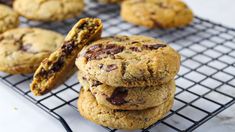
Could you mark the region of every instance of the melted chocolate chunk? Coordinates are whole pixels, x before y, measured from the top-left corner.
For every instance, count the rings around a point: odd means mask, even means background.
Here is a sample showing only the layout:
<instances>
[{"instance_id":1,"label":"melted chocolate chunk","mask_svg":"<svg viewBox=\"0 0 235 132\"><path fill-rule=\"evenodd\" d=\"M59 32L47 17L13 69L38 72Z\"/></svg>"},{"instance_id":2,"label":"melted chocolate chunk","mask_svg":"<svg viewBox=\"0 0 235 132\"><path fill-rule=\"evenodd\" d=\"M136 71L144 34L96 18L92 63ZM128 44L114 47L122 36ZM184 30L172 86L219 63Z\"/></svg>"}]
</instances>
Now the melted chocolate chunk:
<instances>
[{"instance_id":1,"label":"melted chocolate chunk","mask_svg":"<svg viewBox=\"0 0 235 132\"><path fill-rule=\"evenodd\" d=\"M160 48L163 48L167 46L168 45L162 44L156 44L152 45L145 45L143 46L145 49L156 50Z\"/></svg>"},{"instance_id":2,"label":"melted chocolate chunk","mask_svg":"<svg viewBox=\"0 0 235 132\"><path fill-rule=\"evenodd\" d=\"M107 72L113 71L114 70L118 68L116 64L110 64L112 65L107 65L106 69L104 70Z\"/></svg>"},{"instance_id":3,"label":"melted chocolate chunk","mask_svg":"<svg viewBox=\"0 0 235 132\"><path fill-rule=\"evenodd\" d=\"M102 83L96 80L95 79L92 83L92 87L96 87L102 84Z\"/></svg>"},{"instance_id":4,"label":"melted chocolate chunk","mask_svg":"<svg viewBox=\"0 0 235 132\"><path fill-rule=\"evenodd\" d=\"M95 45L89 48L87 52L84 55L84 57L86 57L88 61L94 60L98 60L104 58L108 57L106 56L111 56L119 53L123 51L124 49L124 47L122 46L120 46L113 44L106 45L106 46L99 44L100 45Z\"/></svg>"},{"instance_id":5,"label":"melted chocolate chunk","mask_svg":"<svg viewBox=\"0 0 235 132\"><path fill-rule=\"evenodd\" d=\"M92 46L88 49L91 51L96 51L101 49L102 47L102 45L101 44L97 44L97 45Z\"/></svg>"},{"instance_id":6,"label":"melted chocolate chunk","mask_svg":"<svg viewBox=\"0 0 235 132\"><path fill-rule=\"evenodd\" d=\"M75 47L76 46L74 42L72 41L68 41L70 42L65 42L63 46L62 47L62 52L66 53L64 54L66 55L70 55Z\"/></svg>"},{"instance_id":7,"label":"melted chocolate chunk","mask_svg":"<svg viewBox=\"0 0 235 132\"><path fill-rule=\"evenodd\" d=\"M26 45L22 45L20 49L21 50L25 52L29 51L29 50L32 46L32 44L24 44Z\"/></svg>"},{"instance_id":8,"label":"melted chocolate chunk","mask_svg":"<svg viewBox=\"0 0 235 132\"><path fill-rule=\"evenodd\" d=\"M12 6L13 0L0 0L0 3L3 4L10 6Z\"/></svg>"},{"instance_id":9,"label":"melted chocolate chunk","mask_svg":"<svg viewBox=\"0 0 235 132\"><path fill-rule=\"evenodd\" d=\"M128 90L123 88L116 88L113 92L111 96L111 97L105 99L108 101L112 104L115 105L121 105L126 103L128 102L124 99L126 98L128 94Z\"/></svg>"},{"instance_id":10,"label":"melted chocolate chunk","mask_svg":"<svg viewBox=\"0 0 235 132\"><path fill-rule=\"evenodd\" d=\"M43 68L42 68L39 73L35 75L36 77L41 76L45 78L47 77L47 73L45 69Z\"/></svg>"},{"instance_id":11,"label":"melted chocolate chunk","mask_svg":"<svg viewBox=\"0 0 235 132\"><path fill-rule=\"evenodd\" d=\"M141 50L137 47L130 47L129 49L135 52L140 52Z\"/></svg>"},{"instance_id":12,"label":"melted chocolate chunk","mask_svg":"<svg viewBox=\"0 0 235 132\"><path fill-rule=\"evenodd\" d=\"M118 46L114 44L110 44L106 46L105 50L106 54L112 54L113 55L121 52L125 49L124 48L123 46Z\"/></svg>"}]
</instances>

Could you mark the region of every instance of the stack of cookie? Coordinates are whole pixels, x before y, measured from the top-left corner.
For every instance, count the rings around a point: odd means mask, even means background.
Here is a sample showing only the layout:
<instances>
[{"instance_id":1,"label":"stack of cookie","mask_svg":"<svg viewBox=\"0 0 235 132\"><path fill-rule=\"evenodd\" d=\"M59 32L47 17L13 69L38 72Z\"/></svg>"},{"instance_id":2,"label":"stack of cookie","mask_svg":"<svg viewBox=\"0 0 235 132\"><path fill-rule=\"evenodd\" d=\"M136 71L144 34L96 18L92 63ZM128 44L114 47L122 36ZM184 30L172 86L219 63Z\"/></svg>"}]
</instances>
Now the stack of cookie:
<instances>
[{"instance_id":1,"label":"stack of cookie","mask_svg":"<svg viewBox=\"0 0 235 132\"><path fill-rule=\"evenodd\" d=\"M101 39L92 43L88 46L82 49L76 60L76 64L78 68L78 79L83 87L81 90L78 102L78 108L82 116L89 120L101 125L119 129L137 129L146 128L160 119L170 110L173 104L175 88L174 78L179 70L180 62L180 55L172 48L161 41L153 38L142 36L115 36Z\"/></svg>"}]
</instances>

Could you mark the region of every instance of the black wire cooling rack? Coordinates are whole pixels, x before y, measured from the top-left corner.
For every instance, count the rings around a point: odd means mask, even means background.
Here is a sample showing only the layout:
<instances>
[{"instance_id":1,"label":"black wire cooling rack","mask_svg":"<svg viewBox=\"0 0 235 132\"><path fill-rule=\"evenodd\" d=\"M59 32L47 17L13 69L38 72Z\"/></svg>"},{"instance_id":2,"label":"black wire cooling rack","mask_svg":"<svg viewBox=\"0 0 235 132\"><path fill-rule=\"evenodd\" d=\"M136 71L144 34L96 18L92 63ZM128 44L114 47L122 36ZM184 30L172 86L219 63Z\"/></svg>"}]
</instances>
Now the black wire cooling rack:
<instances>
[{"instance_id":1,"label":"black wire cooling rack","mask_svg":"<svg viewBox=\"0 0 235 132\"><path fill-rule=\"evenodd\" d=\"M219 113L235 103L235 30L197 17L195 17L194 22L190 25L188 27L168 30L162 30L156 29L152 30L126 23L119 16L119 6L115 5L104 5L96 3L92 1L87 1L87 6L85 12L79 17L98 17L102 19L104 24L104 36L110 35L121 34L131 35L132 34L140 34L162 39L169 43L173 47L182 55L182 59L181 70L176 78L177 90L175 97L175 105L165 118L146 129L140 130L141 131L149 132L162 131L192 131ZM73 76L58 88L44 96L40 97L33 96L28 86L32 79L32 75L9 75L4 73L0 73L1 81L8 85L11 88L28 99L37 106L60 121L64 127L68 132L75 131L104 131L106 130L111 132L120 131L113 129L99 126L83 119L77 111L76 103L80 88L80 85L76 78L76 75ZM79 18L67 20L63 22L49 23L43 23L28 21L22 17L22 26L30 26L51 29L66 34L73 25Z\"/></svg>"}]
</instances>

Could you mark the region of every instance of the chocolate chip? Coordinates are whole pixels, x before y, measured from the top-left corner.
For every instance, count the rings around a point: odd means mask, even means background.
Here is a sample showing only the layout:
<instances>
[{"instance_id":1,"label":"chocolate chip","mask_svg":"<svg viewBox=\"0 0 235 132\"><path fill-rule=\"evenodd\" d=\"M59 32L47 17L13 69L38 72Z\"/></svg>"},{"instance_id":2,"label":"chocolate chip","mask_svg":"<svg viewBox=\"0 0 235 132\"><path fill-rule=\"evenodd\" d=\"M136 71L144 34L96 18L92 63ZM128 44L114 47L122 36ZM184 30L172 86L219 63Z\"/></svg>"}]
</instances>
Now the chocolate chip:
<instances>
[{"instance_id":1,"label":"chocolate chip","mask_svg":"<svg viewBox=\"0 0 235 132\"><path fill-rule=\"evenodd\" d=\"M82 77L82 79L86 81L88 79L86 77Z\"/></svg>"},{"instance_id":2,"label":"chocolate chip","mask_svg":"<svg viewBox=\"0 0 235 132\"><path fill-rule=\"evenodd\" d=\"M107 72L113 71L114 70L118 68L116 64L110 64L112 65L107 65L106 69L104 70Z\"/></svg>"},{"instance_id":3,"label":"chocolate chip","mask_svg":"<svg viewBox=\"0 0 235 132\"><path fill-rule=\"evenodd\" d=\"M20 50L24 51L25 52L29 51L29 50L32 46L32 44L25 44L21 46Z\"/></svg>"},{"instance_id":4,"label":"chocolate chip","mask_svg":"<svg viewBox=\"0 0 235 132\"><path fill-rule=\"evenodd\" d=\"M141 50L137 47L130 47L129 49L135 52L140 52Z\"/></svg>"},{"instance_id":5,"label":"chocolate chip","mask_svg":"<svg viewBox=\"0 0 235 132\"><path fill-rule=\"evenodd\" d=\"M135 44L140 42L139 41L132 41L131 44Z\"/></svg>"},{"instance_id":6,"label":"chocolate chip","mask_svg":"<svg viewBox=\"0 0 235 132\"><path fill-rule=\"evenodd\" d=\"M117 88L113 91L113 92L111 96L111 97L105 99L108 101L112 104L115 105L121 105L126 103L128 102L124 99L126 98L128 94L128 90L123 88L119 88L121 87Z\"/></svg>"},{"instance_id":7,"label":"chocolate chip","mask_svg":"<svg viewBox=\"0 0 235 132\"><path fill-rule=\"evenodd\" d=\"M62 51L63 53L64 51L65 55L70 55L75 47L76 46L74 42L75 41L68 41L70 42L65 42L62 47L62 49L61 47Z\"/></svg>"},{"instance_id":8,"label":"chocolate chip","mask_svg":"<svg viewBox=\"0 0 235 132\"><path fill-rule=\"evenodd\" d=\"M57 63L56 61L51 69L52 72L56 72L60 70L64 63L63 59L61 58L57 60Z\"/></svg>"},{"instance_id":9,"label":"chocolate chip","mask_svg":"<svg viewBox=\"0 0 235 132\"><path fill-rule=\"evenodd\" d=\"M92 83L92 87L96 87L102 84L102 83L96 80L95 79Z\"/></svg>"},{"instance_id":10,"label":"chocolate chip","mask_svg":"<svg viewBox=\"0 0 235 132\"><path fill-rule=\"evenodd\" d=\"M142 46L146 49L155 50L157 49L166 47L168 45L162 44L155 44L153 45L146 45Z\"/></svg>"},{"instance_id":11,"label":"chocolate chip","mask_svg":"<svg viewBox=\"0 0 235 132\"><path fill-rule=\"evenodd\" d=\"M101 70L103 68L103 64L99 64L98 66Z\"/></svg>"},{"instance_id":12,"label":"chocolate chip","mask_svg":"<svg viewBox=\"0 0 235 132\"><path fill-rule=\"evenodd\" d=\"M0 37L0 41L1 41L5 38L4 37L2 34Z\"/></svg>"}]
</instances>

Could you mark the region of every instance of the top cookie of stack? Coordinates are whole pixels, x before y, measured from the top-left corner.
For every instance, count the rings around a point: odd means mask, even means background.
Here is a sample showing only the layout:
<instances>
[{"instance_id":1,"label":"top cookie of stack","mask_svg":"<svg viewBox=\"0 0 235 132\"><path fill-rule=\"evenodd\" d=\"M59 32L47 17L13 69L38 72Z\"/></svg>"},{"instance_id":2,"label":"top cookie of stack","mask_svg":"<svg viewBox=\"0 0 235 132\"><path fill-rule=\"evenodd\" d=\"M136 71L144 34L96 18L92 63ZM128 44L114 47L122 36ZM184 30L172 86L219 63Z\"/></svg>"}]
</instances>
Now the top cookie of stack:
<instances>
[{"instance_id":1,"label":"top cookie of stack","mask_svg":"<svg viewBox=\"0 0 235 132\"><path fill-rule=\"evenodd\" d=\"M174 78L179 70L180 62L180 56L176 51L166 44L159 40L153 38L142 36L115 36L101 39L91 43L91 44L81 50L76 60L76 64L78 68L78 78L83 88L80 93L80 96L78 102L78 108L82 116L98 124L118 129L137 129L146 128L160 119L169 111L173 104L175 89L176 91Z\"/></svg>"},{"instance_id":2,"label":"top cookie of stack","mask_svg":"<svg viewBox=\"0 0 235 132\"><path fill-rule=\"evenodd\" d=\"M178 53L172 48L161 41L149 37L141 36L133 36L129 37L125 36L116 36L102 39L93 43L82 50L79 55L76 62L78 69L86 75L91 79L96 80L107 85L115 87L139 87L154 86L166 83L173 79L179 70L180 61L180 57Z\"/></svg>"}]
</instances>

